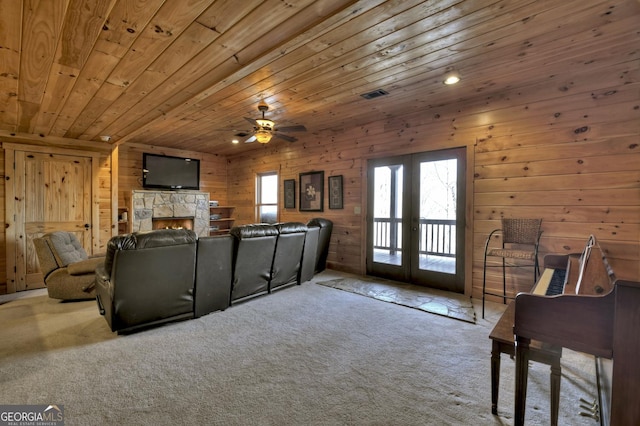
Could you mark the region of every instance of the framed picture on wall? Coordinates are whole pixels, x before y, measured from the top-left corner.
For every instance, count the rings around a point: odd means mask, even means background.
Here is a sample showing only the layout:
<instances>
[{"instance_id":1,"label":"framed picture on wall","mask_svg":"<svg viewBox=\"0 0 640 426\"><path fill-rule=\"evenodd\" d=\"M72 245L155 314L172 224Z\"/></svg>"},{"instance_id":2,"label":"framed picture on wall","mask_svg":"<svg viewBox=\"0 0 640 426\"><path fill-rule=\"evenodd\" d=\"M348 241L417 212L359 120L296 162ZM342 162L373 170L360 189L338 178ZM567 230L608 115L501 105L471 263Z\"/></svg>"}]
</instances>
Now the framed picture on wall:
<instances>
[{"instance_id":1,"label":"framed picture on wall","mask_svg":"<svg viewBox=\"0 0 640 426\"><path fill-rule=\"evenodd\" d=\"M295 187L295 179L291 179L287 180L284 180L284 209L292 209L296 207L296 203L295 202L296 198Z\"/></svg>"},{"instance_id":2,"label":"framed picture on wall","mask_svg":"<svg viewBox=\"0 0 640 426\"><path fill-rule=\"evenodd\" d=\"M343 175L333 176L328 177L328 189L329 209L343 209Z\"/></svg>"},{"instance_id":3,"label":"framed picture on wall","mask_svg":"<svg viewBox=\"0 0 640 426\"><path fill-rule=\"evenodd\" d=\"M316 172L307 172L299 174L300 208L299 206L299 211L323 211L324 207L324 171L318 171Z\"/></svg>"}]
</instances>

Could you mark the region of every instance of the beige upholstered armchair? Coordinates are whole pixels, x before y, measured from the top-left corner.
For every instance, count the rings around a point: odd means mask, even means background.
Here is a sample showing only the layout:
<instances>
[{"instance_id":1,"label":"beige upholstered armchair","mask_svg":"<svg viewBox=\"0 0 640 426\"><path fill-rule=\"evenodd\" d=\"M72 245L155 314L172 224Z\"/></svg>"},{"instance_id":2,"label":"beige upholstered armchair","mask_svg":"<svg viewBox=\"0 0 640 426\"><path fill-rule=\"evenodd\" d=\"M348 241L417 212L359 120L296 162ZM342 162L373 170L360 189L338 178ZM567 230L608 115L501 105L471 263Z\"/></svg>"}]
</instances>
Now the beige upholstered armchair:
<instances>
[{"instance_id":1,"label":"beige upholstered armchair","mask_svg":"<svg viewBox=\"0 0 640 426\"><path fill-rule=\"evenodd\" d=\"M70 300L91 299L95 297L94 285L95 277L95 270L98 265L104 263L104 256L89 257L74 234L70 232L56 231L44 235L40 238L33 240L40 267L48 292L49 297L57 299Z\"/></svg>"}]
</instances>

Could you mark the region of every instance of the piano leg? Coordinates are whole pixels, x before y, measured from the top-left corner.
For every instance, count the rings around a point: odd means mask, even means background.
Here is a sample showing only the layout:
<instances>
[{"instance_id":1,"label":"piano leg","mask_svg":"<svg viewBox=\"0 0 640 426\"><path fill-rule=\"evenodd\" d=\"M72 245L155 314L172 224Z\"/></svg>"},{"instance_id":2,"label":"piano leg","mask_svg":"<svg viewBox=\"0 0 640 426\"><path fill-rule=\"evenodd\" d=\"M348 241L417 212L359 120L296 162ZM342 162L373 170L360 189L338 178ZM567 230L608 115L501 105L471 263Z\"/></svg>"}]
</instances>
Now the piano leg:
<instances>
[{"instance_id":1,"label":"piano leg","mask_svg":"<svg viewBox=\"0 0 640 426\"><path fill-rule=\"evenodd\" d=\"M500 367L501 362L500 357L501 351L500 347L500 343L493 339L491 355L491 410L492 414L496 415L498 414L497 409L499 389Z\"/></svg>"},{"instance_id":2,"label":"piano leg","mask_svg":"<svg viewBox=\"0 0 640 426\"><path fill-rule=\"evenodd\" d=\"M561 377L561 372L560 359L559 357L551 364L550 387L551 418L551 426L557 426L558 422L559 402L560 391Z\"/></svg>"},{"instance_id":3,"label":"piano leg","mask_svg":"<svg viewBox=\"0 0 640 426\"><path fill-rule=\"evenodd\" d=\"M529 349L530 339L516 336L516 369L515 373L516 377L515 392L514 423L515 426L523 426L524 424L526 405L526 398L528 375Z\"/></svg>"}]
</instances>

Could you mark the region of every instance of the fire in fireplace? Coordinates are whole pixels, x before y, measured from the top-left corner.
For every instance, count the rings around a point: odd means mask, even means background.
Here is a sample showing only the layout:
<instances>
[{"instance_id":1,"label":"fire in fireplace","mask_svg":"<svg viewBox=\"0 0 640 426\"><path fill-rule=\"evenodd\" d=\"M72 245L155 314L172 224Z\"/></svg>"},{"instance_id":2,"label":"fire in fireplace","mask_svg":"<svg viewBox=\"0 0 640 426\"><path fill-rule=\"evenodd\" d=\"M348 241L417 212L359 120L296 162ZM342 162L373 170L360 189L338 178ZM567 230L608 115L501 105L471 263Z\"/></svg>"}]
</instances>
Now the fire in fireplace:
<instances>
[{"instance_id":1,"label":"fire in fireplace","mask_svg":"<svg viewBox=\"0 0 640 426\"><path fill-rule=\"evenodd\" d=\"M194 224L194 217L161 217L157 218L152 218L152 229L186 229L193 230Z\"/></svg>"}]
</instances>

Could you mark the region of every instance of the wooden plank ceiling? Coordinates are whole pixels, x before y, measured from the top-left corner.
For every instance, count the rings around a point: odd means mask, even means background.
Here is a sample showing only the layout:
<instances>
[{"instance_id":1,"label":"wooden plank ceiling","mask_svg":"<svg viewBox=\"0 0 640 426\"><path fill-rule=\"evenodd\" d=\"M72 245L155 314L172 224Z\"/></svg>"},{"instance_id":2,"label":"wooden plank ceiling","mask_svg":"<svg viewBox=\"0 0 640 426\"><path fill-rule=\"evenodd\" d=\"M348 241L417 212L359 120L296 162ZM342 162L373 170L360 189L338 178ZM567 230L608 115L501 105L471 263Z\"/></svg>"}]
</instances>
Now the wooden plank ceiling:
<instances>
[{"instance_id":1,"label":"wooden plank ceiling","mask_svg":"<svg viewBox=\"0 0 640 426\"><path fill-rule=\"evenodd\" d=\"M64 0L30 1L0 0L0 131L99 141L102 134L111 136L111 143L128 141L220 154L233 154L257 148L259 144L231 145L235 133L253 130L244 117L259 118L257 106L263 100L271 106L266 115L280 126L305 125L310 135L337 132L346 127L397 117L420 108L496 94L515 87L538 84L560 73L567 73L567 84L578 75L584 61L595 58L605 67L620 61L638 61L640 3L636 0L437 0ZM450 69L459 72L463 81L455 86L445 86L441 81ZM381 88L389 94L369 101L359 95ZM304 140L304 132L291 135ZM289 143L276 138L271 143Z\"/></svg>"}]
</instances>

